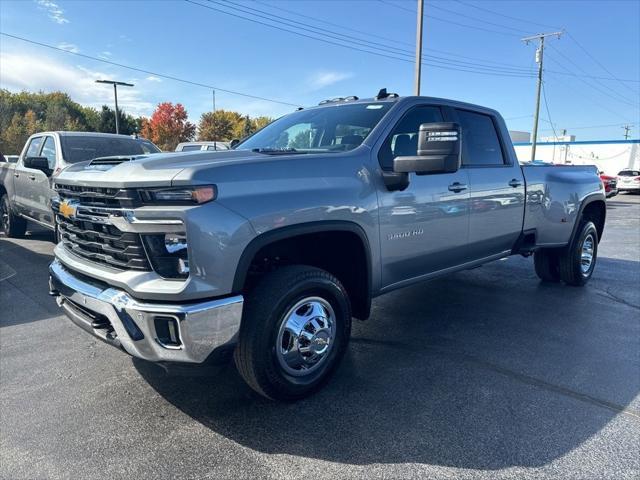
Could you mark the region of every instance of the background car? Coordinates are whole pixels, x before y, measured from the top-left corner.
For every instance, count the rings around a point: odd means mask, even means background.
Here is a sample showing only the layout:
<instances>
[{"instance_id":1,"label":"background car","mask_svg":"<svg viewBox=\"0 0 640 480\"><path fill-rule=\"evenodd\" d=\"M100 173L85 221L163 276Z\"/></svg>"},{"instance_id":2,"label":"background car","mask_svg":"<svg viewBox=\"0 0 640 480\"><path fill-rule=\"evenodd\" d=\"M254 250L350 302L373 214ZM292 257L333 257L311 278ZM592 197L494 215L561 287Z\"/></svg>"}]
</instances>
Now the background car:
<instances>
[{"instance_id":1,"label":"background car","mask_svg":"<svg viewBox=\"0 0 640 480\"><path fill-rule=\"evenodd\" d=\"M228 150L229 146L228 142L216 141L202 141L198 142L187 142L179 143L176 148L175 152L200 151Z\"/></svg>"},{"instance_id":2,"label":"background car","mask_svg":"<svg viewBox=\"0 0 640 480\"><path fill-rule=\"evenodd\" d=\"M606 197L611 198L619 193L617 186L617 176L610 176L605 174L604 171L600 171L599 174L602 182L605 189Z\"/></svg>"},{"instance_id":3,"label":"background car","mask_svg":"<svg viewBox=\"0 0 640 480\"><path fill-rule=\"evenodd\" d=\"M620 192L640 192L640 170L628 169L624 169L618 173L617 180L617 187Z\"/></svg>"}]
</instances>

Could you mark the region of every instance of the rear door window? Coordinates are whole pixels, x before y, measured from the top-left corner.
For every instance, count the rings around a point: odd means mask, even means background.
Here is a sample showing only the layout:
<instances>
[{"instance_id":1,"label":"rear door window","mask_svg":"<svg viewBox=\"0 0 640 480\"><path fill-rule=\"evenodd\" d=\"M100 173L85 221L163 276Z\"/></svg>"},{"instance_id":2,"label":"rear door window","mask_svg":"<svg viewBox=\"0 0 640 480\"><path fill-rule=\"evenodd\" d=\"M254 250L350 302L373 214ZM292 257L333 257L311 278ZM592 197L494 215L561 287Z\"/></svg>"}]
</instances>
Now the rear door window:
<instances>
[{"instance_id":1,"label":"rear door window","mask_svg":"<svg viewBox=\"0 0 640 480\"><path fill-rule=\"evenodd\" d=\"M458 116L462 134L462 164L466 166L499 166L505 164L502 148L494 122L491 116L475 112L464 110L456 110Z\"/></svg>"}]
</instances>

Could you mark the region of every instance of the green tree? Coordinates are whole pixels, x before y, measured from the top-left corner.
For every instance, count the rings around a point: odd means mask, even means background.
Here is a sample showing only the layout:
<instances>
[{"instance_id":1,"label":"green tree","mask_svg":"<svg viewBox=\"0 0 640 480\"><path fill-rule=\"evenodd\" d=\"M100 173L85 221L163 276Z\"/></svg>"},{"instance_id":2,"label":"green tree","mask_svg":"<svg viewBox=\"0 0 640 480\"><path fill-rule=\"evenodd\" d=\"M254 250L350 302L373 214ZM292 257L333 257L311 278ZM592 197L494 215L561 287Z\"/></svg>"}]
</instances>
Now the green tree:
<instances>
[{"instance_id":1,"label":"green tree","mask_svg":"<svg viewBox=\"0 0 640 480\"><path fill-rule=\"evenodd\" d=\"M96 129L97 131L107 133L116 133L115 124L115 111L106 105L103 105L99 113ZM138 120L132 116L119 109L119 134L132 135L140 131L140 126Z\"/></svg>"},{"instance_id":2,"label":"green tree","mask_svg":"<svg viewBox=\"0 0 640 480\"><path fill-rule=\"evenodd\" d=\"M242 123L243 119L242 115L237 112L222 110L217 110L214 112L207 112L202 115L198 127L198 140L203 141L229 141L235 138L239 138L243 127Z\"/></svg>"}]
</instances>

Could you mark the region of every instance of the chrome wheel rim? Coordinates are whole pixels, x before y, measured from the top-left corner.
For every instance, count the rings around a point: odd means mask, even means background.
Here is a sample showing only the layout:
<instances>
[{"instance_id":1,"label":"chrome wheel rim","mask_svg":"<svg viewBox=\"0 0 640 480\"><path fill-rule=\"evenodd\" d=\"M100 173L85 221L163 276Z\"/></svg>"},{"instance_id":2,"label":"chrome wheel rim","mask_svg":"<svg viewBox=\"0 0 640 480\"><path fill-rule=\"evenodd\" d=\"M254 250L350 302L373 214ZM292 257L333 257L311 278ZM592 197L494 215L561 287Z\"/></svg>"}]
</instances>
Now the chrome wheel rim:
<instances>
[{"instance_id":1,"label":"chrome wheel rim","mask_svg":"<svg viewBox=\"0 0 640 480\"><path fill-rule=\"evenodd\" d=\"M307 297L297 302L285 315L280 327L276 341L276 356L281 367L287 374L298 377L308 375L318 370L326 362L335 342L336 333L335 316L334 311L329 302L319 297Z\"/></svg>"},{"instance_id":2,"label":"chrome wheel rim","mask_svg":"<svg viewBox=\"0 0 640 480\"><path fill-rule=\"evenodd\" d=\"M584 240L582 244L581 255L581 264L580 266L582 274L585 275L589 272L592 266L594 259L595 240L592 234L589 234Z\"/></svg>"}]
</instances>

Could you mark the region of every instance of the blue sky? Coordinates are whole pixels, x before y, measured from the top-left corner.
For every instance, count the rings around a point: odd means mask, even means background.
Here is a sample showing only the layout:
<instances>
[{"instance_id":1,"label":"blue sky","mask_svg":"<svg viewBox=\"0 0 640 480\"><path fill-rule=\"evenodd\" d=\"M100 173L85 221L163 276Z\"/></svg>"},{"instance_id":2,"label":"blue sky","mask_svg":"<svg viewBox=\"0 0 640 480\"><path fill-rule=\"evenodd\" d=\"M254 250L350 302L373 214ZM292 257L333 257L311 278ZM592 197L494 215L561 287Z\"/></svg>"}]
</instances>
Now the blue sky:
<instances>
[{"instance_id":1,"label":"blue sky","mask_svg":"<svg viewBox=\"0 0 640 480\"><path fill-rule=\"evenodd\" d=\"M237 1L220 6L224 1L192 0L210 8L183 1L78 1L54 0L22 1L0 0L0 31L102 59L200 83L300 105L313 105L326 98L346 95L373 96L381 86L405 96L412 93L416 1L331 0ZM632 123L632 138L640 138L640 1L565 1L425 0L424 52L430 65L423 66L422 94L469 101L498 109L507 120L510 129L530 131L535 97L534 46L519 41L522 36L560 28L568 32L560 40L550 39L545 53L547 110L542 103L541 136L552 135L549 117L557 130L566 128L579 139L623 138L622 124ZM0 36L0 87L12 90L64 90L83 105L112 104L112 90L94 83L95 78L111 78L135 83L135 88L119 90L120 106L130 113L149 115L157 103L165 100L184 104L193 122L212 107L212 90L143 73ZM233 109L252 115L278 116L294 109L289 106L217 91L217 108ZM312 39L257 23L266 23L325 40ZM474 73L480 69L492 75Z\"/></svg>"}]
</instances>

